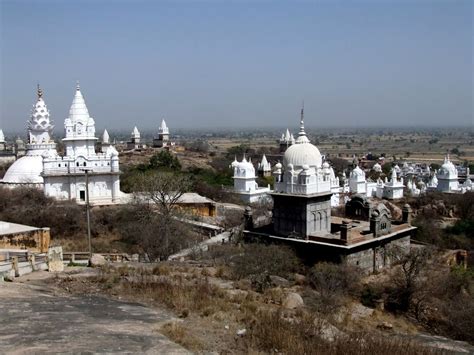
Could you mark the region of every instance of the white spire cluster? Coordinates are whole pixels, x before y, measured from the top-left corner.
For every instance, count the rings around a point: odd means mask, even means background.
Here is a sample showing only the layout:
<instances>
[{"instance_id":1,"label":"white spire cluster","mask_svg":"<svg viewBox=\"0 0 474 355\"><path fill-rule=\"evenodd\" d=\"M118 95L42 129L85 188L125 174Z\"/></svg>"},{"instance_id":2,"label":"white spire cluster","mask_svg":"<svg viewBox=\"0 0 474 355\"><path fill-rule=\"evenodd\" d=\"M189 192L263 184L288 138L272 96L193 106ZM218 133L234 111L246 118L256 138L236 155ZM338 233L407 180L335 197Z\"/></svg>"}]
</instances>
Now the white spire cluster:
<instances>
[{"instance_id":1,"label":"white spire cluster","mask_svg":"<svg viewBox=\"0 0 474 355\"><path fill-rule=\"evenodd\" d=\"M140 137L140 133L137 127L135 126L132 132L131 137L135 139L139 139Z\"/></svg>"},{"instance_id":2,"label":"white spire cluster","mask_svg":"<svg viewBox=\"0 0 474 355\"><path fill-rule=\"evenodd\" d=\"M65 121L65 135L66 139L77 138L91 139L95 139L95 123L94 119L90 116L83 96L80 87L77 83L75 95L72 102L69 112L69 117Z\"/></svg>"},{"instance_id":3,"label":"white spire cluster","mask_svg":"<svg viewBox=\"0 0 474 355\"><path fill-rule=\"evenodd\" d=\"M102 139L102 143L109 144L110 142L110 137L108 132L106 128L103 133Z\"/></svg>"},{"instance_id":4,"label":"white spire cluster","mask_svg":"<svg viewBox=\"0 0 474 355\"><path fill-rule=\"evenodd\" d=\"M169 130L164 119L162 119L159 129L159 133L164 134L169 134Z\"/></svg>"},{"instance_id":5,"label":"white spire cluster","mask_svg":"<svg viewBox=\"0 0 474 355\"><path fill-rule=\"evenodd\" d=\"M39 85L38 84L37 95L37 102L33 106L31 114L30 119L27 124L28 130L28 138L30 144L34 144L51 143L51 138L52 132L54 128L50 119L50 114L48 109L42 97L43 93Z\"/></svg>"},{"instance_id":6,"label":"white spire cluster","mask_svg":"<svg viewBox=\"0 0 474 355\"><path fill-rule=\"evenodd\" d=\"M5 137L2 129L0 129L0 143L4 143L5 141Z\"/></svg>"}]
</instances>

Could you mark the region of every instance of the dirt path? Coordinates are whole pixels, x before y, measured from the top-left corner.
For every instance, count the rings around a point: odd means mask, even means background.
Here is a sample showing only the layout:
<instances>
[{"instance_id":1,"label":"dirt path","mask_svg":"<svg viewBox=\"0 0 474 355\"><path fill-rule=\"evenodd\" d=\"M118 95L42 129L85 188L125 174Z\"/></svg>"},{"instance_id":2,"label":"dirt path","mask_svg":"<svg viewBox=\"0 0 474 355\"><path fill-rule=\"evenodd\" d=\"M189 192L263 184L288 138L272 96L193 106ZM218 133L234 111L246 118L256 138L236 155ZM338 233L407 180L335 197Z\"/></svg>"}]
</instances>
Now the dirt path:
<instances>
[{"instance_id":1,"label":"dirt path","mask_svg":"<svg viewBox=\"0 0 474 355\"><path fill-rule=\"evenodd\" d=\"M157 331L161 324L174 318L167 312L154 310L138 304L122 302L96 296L70 296L57 294L49 287L37 280L25 283L0 283L0 353L9 353L20 354L54 352L83 353L139 353L188 354L186 350L168 339Z\"/></svg>"}]
</instances>

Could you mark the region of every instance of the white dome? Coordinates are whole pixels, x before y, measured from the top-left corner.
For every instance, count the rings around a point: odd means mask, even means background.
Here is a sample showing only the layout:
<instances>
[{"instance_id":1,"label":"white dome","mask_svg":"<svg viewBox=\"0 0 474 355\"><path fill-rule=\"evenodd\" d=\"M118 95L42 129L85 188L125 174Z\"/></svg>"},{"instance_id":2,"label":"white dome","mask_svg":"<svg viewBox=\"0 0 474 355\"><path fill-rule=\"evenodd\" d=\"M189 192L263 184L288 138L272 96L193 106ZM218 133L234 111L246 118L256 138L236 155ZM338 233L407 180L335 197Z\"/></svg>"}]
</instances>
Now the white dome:
<instances>
[{"instance_id":1,"label":"white dome","mask_svg":"<svg viewBox=\"0 0 474 355\"><path fill-rule=\"evenodd\" d=\"M283 165L288 168L291 163L295 169L301 169L304 165L308 165L310 167L321 167L322 163L322 158L319 149L311 143L298 143L289 147L285 152L283 160Z\"/></svg>"},{"instance_id":2,"label":"white dome","mask_svg":"<svg viewBox=\"0 0 474 355\"><path fill-rule=\"evenodd\" d=\"M449 156L447 156L443 164L439 170L438 172L438 176L443 177L453 178L453 179L458 177L457 169L456 168L453 163L449 160Z\"/></svg>"},{"instance_id":3,"label":"white dome","mask_svg":"<svg viewBox=\"0 0 474 355\"><path fill-rule=\"evenodd\" d=\"M2 182L12 184L43 184L43 178L41 174L43 170L43 159L41 155L26 155L15 161L6 172Z\"/></svg>"}]
</instances>

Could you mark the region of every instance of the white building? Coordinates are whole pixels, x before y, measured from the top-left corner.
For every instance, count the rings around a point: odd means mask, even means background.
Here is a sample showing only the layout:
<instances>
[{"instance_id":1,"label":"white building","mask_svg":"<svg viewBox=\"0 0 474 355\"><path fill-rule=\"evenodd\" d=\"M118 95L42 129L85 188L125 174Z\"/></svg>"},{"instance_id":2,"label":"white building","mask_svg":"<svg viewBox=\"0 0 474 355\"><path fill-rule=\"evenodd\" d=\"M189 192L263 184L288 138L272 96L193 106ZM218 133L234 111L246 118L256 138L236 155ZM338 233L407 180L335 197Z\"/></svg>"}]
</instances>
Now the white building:
<instances>
[{"instance_id":1,"label":"white building","mask_svg":"<svg viewBox=\"0 0 474 355\"><path fill-rule=\"evenodd\" d=\"M286 132L282 134L282 135L279 141L280 145L280 152L282 152L286 151L287 148L292 145L295 144L295 139L292 133L290 133L289 129L286 129Z\"/></svg>"},{"instance_id":2,"label":"white building","mask_svg":"<svg viewBox=\"0 0 474 355\"><path fill-rule=\"evenodd\" d=\"M257 166L258 173L262 176L271 176L271 164L268 162L266 157L264 153L261 160L258 164L258 168Z\"/></svg>"},{"instance_id":3,"label":"white building","mask_svg":"<svg viewBox=\"0 0 474 355\"><path fill-rule=\"evenodd\" d=\"M141 135L137 127L135 126L131 133L131 137L129 142L127 142L127 149L130 150L138 150L143 148L143 146L141 143Z\"/></svg>"},{"instance_id":4,"label":"white building","mask_svg":"<svg viewBox=\"0 0 474 355\"><path fill-rule=\"evenodd\" d=\"M153 142L153 146L156 147L167 147L172 146L175 144L171 142L170 141L170 135L169 128L168 128L164 119L162 119L162 121L159 127L158 131L158 135L154 138Z\"/></svg>"},{"instance_id":5,"label":"white building","mask_svg":"<svg viewBox=\"0 0 474 355\"><path fill-rule=\"evenodd\" d=\"M6 146L5 137L2 129L0 129L0 151L2 151L6 149Z\"/></svg>"},{"instance_id":6,"label":"white building","mask_svg":"<svg viewBox=\"0 0 474 355\"><path fill-rule=\"evenodd\" d=\"M458 192L460 189L458 177L458 172L456 168L449 158L449 155L447 155L442 166L438 171L436 175L438 181L437 186L437 190L443 192Z\"/></svg>"},{"instance_id":7,"label":"white building","mask_svg":"<svg viewBox=\"0 0 474 355\"><path fill-rule=\"evenodd\" d=\"M394 199L398 199L403 198L404 187L403 178L398 179L397 174L396 165L392 170L391 175L391 179L390 181L385 183L383 187L383 189L382 196L378 195L377 197L381 198Z\"/></svg>"},{"instance_id":8,"label":"white building","mask_svg":"<svg viewBox=\"0 0 474 355\"><path fill-rule=\"evenodd\" d=\"M54 127L50 118L50 114L43 98L43 93L38 84L37 96L37 100L33 107L30 119L27 123L28 138L28 142L26 146L26 154L14 162L7 171L4 177L0 182L7 185L12 186L31 185L39 188L43 188L43 178L42 174L43 170L42 157L43 154L56 155L56 145L52 138L52 132Z\"/></svg>"},{"instance_id":9,"label":"white building","mask_svg":"<svg viewBox=\"0 0 474 355\"><path fill-rule=\"evenodd\" d=\"M289 147L284 154L283 165L280 163L276 164L273 173L275 180L275 192L280 193L304 195L312 195L322 193L331 193L331 178L329 173L323 169L322 157L317 147L311 144L305 133L304 125L303 108L301 112L300 129L299 134L294 144Z\"/></svg>"},{"instance_id":10,"label":"white building","mask_svg":"<svg viewBox=\"0 0 474 355\"><path fill-rule=\"evenodd\" d=\"M106 153L106 152L110 145L111 146L109 133L108 132L105 128L102 136L101 145L101 151L102 153Z\"/></svg>"},{"instance_id":11,"label":"white building","mask_svg":"<svg viewBox=\"0 0 474 355\"><path fill-rule=\"evenodd\" d=\"M255 169L251 161L247 161L244 153L242 161L238 162L236 158L234 160L231 165L234 171L234 192L239 195L244 202L249 203L253 203L257 202L262 201L268 198L268 194L270 191L270 187L259 187L255 180L256 178Z\"/></svg>"},{"instance_id":12,"label":"white building","mask_svg":"<svg viewBox=\"0 0 474 355\"><path fill-rule=\"evenodd\" d=\"M55 150L44 150L42 163L43 167L44 190L46 195L59 199L67 199L81 201L86 200L86 180L85 171L88 170L89 182L89 200L94 203L109 203L118 202L121 197L119 175L120 177L118 152L110 145L104 153L95 153L95 144L97 140L95 136L95 120L90 116L78 84L68 117L65 121L64 125L65 131L65 137L63 141L65 148L65 156L59 157Z\"/></svg>"},{"instance_id":13,"label":"white building","mask_svg":"<svg viewBox=\"0 0 474 355\"><path fill-rule=\"evenodd\" d=\"M367 181L365 172L357 165L350 174L349 179L349 191L353 194L357 194L368 197L372 197L392 199L398 199L403 197L403 193L404 187L403 182L403 178L398 179L397 175L397 171L401 171L397 165L392 169L390 182L386 177L384 182L380 177L377 182Z\"/></svg>"}]
</instances>

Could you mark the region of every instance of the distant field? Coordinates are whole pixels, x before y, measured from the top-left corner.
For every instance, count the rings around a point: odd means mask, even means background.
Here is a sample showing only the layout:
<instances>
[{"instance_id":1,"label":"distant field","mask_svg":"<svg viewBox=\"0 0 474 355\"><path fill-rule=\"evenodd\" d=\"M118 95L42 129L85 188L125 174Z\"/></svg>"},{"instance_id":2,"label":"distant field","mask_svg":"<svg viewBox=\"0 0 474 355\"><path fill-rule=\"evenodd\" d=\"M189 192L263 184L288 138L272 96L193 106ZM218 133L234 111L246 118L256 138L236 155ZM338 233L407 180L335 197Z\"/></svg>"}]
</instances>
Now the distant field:
<instances>
[{"instance_id":1,"label":"distant field","mask_svg":"<svg viewBox=\"0 0 474 355\"><path fill-rule=\"evenodd\" d=\"M309 135L311 142L317 146L323 154L345 158L351 158L354 154L361 156L370 152L376 155L384 154L388 158L406 159L411 161L437 163L442 162L447 152L450 152L451 159L456 162L474 162L474 138L470 132L461 132L448 132L436 135L416 133L382 135L374 134L339 134ZM262 148L278 148L277 137L271 138L265 137L238 138L214 138L208 142L219 152L224 152L231 147L243 144L255 149Z\"/></svg>"}]
</instances>

